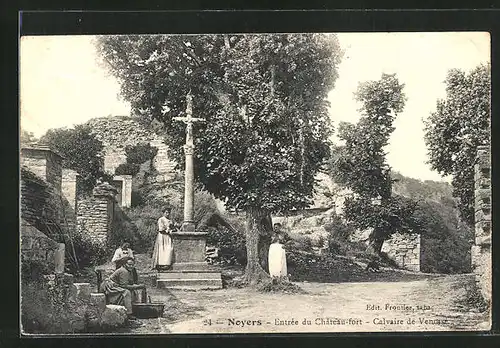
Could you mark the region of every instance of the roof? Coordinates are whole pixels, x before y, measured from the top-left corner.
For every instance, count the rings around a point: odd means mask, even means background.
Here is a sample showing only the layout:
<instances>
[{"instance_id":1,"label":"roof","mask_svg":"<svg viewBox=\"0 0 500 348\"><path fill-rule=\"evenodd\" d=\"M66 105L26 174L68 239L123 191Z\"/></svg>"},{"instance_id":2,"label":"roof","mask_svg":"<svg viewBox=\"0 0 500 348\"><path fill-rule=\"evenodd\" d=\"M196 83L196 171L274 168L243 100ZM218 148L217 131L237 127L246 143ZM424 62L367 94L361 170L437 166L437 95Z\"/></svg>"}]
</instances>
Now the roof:
<instances>
[{"instance_id":1,"label":"roof","mask_svg":"<svg viewBox=\"0 0 500 348\"><path fill-rule=\"evenodd\" d=\"M32 143L32 144L21 146L21 152L24 150L38 151L42 151L51 152L62 159L66 158L58 151L52 148L45 144L36 143Z\"/></svg>"}]
</instances>

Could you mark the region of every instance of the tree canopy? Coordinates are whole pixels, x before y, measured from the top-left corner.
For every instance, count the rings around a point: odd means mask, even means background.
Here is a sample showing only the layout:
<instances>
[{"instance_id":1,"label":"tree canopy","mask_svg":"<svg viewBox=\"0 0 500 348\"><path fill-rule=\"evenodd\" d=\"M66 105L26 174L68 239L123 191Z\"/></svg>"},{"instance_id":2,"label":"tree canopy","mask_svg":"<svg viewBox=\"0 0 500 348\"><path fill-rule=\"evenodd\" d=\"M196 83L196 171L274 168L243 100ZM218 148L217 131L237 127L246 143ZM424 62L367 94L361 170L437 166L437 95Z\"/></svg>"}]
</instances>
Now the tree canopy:
<instances>
[{"instance_id":1,"label":"tree canopy","mask_svg":"<svg viewBox=\"0 0 500 348\"><path fill-rule=\"evenodd\" d=\"M247 34L243 35L210 35L102 36L97 41L97 46L109 70L121 83L123 97L130 102L134 113L148 119L154 119L162 122L168 135L166 141L178 163L184 164L182 149L185 137L185 125L172 119L177 116L182 116L186 107L186 96L190 90L193 97L193 116L205 118L205 123L195 125L195 175L206 190L225 201L228 207L245 210L249 216L247 239L248 260L247 267L252 267L255 251L249 238L262 233L264 217L273 212L306 207L311 202L315 175L329 153L328 138L333 130L329 121L327 95L334 85L341 53L336 36L327 34Z\"/></svg>"},{"instance_id":2,"label":"tree canopy","mask_svg":"<svg viewBox=\"0 0 500 348\"><path fill-rule=\"evenodd\" d=\"M460 200L459 206L462 218L467 224L472 225L474 221L474 164L478 145L490 145L490 109L491 69L490 65L480 65L468 73L455 69L450 70L446 79L446 98L437 101L436 109L425 122L425 141L428 149L429 161L433 169L437 170L441 175L452 175L453 195Z\"/></svg>"},{"instance_id":3,"label":"tree canopy","mask_svg":"<svg viewBox=\"0 0 500 348\"><path fill-rule=\"evenodd\" d=\"M77 171L82 179L78 186L78 194L87 194L91 192L100 176L109 179L109 175L103 172L103 161L102 157L103 145L92 133L90 127L86 125L78 125L71 129L61 128L48 130L41 138L40 142L48 145L59 152L64 157L63 162L63 167Z\"/></svg>"},{"instance_id":4,"label":"tree canopy","mask_svg":"<svg viewBox=\"0 0 500 348\"><path fill-rule=\"evenodd\" d=\"M328 117L327 93L331 90L337 75L336 68L340 58L340 51L334 36L314 34L272 35L133 36L107 36L99 38L98 46L110 70L120 81L124 98L130 101L134 112L145 117L162 121L168 136L166 140L179 164L183 164L182 146L185 138L185 125L171 119L183 114L186 106L185 97L189 90L193 95L193 115L207 119L206 124L195 124L196 151L195 156L195 174L206 189L217 197L225 199L227 206L245 210L249 206L264 208L272 211L305 207L310 202L314 174L328 153L327 139L331 130Z\"/></svg>"},{"instance_id":5,"label":"tree canopy","mask_svg":"<svg viewBox=\"0 0 500 348\"><path fill-rule=\"evenodd\" d=\"M404 85L400 83L395 75L383 74L379 80L361 83L356 94L357 101L361 103L361 117L357 124L341 123L339 129L339 138L345 143L335 148L331 163L331 171L335 180L352 191L353 195L345 200L344 215L347 220L353 223L356 228L362 229L373 228L373 232L370 236L370 248L376 252L380 252L384 240L397 231L403 231L411 229L414 222L411 218L416 205L413 200L398 196L393 196L391 170L386 161L385 148L394 129L393 124L396 115L404 110L405 98L403 91Z\"/></svg>"}]
</instances>

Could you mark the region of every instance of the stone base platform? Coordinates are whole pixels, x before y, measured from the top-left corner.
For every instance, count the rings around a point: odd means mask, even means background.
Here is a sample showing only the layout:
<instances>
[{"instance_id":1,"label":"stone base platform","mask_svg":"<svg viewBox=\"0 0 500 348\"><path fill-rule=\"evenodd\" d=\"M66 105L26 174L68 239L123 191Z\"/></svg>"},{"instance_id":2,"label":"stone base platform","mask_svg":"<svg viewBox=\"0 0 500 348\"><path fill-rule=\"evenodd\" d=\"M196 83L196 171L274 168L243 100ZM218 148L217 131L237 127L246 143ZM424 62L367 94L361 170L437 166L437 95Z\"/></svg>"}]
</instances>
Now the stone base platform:
<instances>
[{"instance_id":1,"label":"stone base platform","mask_svg":"<svg viewBox=\"0 0 500 348\"><path fill-rule=\"evenodd\" d=\"M188 262L182 263L174 264L171 270L156 273L156 285L158 288L181 289L197 290L208 289L222 289L222 283L221 272L217 269L203 262Z\"/></svg>"}]
</instances>

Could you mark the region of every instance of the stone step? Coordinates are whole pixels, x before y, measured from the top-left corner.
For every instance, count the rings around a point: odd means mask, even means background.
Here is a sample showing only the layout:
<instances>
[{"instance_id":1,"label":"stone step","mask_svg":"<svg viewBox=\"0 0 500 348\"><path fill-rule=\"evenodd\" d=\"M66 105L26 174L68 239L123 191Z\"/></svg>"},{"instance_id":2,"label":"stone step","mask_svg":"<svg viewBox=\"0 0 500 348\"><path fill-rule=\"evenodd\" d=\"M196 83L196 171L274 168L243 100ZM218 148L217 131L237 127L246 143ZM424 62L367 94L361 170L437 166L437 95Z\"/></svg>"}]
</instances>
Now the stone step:
<instances>
[{"instance_id":1,"label":"stone step","mask_svg":"<svg viewBox=\"0 0 500 348\"><path fill-rule=\"evenodd\" d=\"M191 289L195 290L200 289L218 289L222 288L222 279L170 279L166 280L157 280L157 288L182 289Z\"/></svg>"},{"instance_id":2,"label":"stone step","mask_svg":"<svg viewBox=\"0 0 500 348\"><path fill-rule=\"evenodd\" d=\"M221 279L221 272L208 271L202 272L204 271L171 271L169 272L162 272L158 273L157 279L158 281L162 280L189 279Z\"/></svg>"},{"instance_id":3,"label":"stone step","mask_svg":"<svg viewBox=\"0 0 500 348\"><path fill-rule=\"evenodd\" d=\"M173 263L171 271L202 271L206 270L209 271L213 271L214 267L205 262L182 262L178 263Z\"/></svg>"}]
</instances>

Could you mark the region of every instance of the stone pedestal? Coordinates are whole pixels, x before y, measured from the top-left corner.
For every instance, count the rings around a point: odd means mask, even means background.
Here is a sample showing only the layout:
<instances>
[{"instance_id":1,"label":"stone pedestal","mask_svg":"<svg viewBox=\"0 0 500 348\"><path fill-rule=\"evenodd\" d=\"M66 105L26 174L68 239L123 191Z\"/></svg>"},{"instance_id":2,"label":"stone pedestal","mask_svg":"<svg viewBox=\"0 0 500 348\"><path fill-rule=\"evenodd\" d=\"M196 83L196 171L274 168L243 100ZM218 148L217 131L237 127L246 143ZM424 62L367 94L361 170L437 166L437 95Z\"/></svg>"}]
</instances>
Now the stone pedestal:
<instances>
[{"instance_id":1,"label":"stone pedestal","mask_svg":"<svg viewBox=\"0 0 500 348\"><path fill-rule=\"evenodd\" d=\"M207 264L205 260L206 246L206 232L176 232L172 233L174 252L174 263L171 270L158 272L157 277L157 288L163 288L194 289L215 289L222 288L221 272L216 268Z\"/></svg>"}]
</instances>

